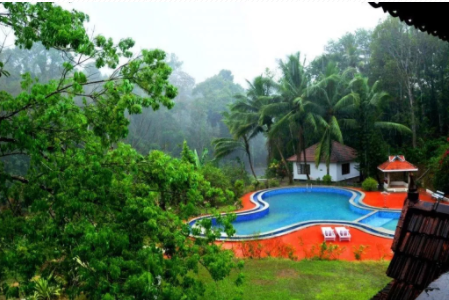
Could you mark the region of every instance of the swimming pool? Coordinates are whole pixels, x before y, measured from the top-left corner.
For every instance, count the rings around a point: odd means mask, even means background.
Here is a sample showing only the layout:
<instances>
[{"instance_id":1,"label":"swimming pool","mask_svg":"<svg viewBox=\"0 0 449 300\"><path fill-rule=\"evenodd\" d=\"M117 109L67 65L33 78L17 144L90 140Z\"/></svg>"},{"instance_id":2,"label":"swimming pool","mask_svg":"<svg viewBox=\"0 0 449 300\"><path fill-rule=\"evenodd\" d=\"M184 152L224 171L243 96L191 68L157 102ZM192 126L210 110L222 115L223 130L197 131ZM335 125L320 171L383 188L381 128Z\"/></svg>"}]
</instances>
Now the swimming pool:
<instances>
[{"instance_id":1,"label":"swimming pool","mask_svg":"<svg viewBox=\"0 0 449 300\"><path fill-rule=\"evenodd\" d=\"M340 188L328 187L309 188L301 187L282 188L258 192L252 195L251 201L257 205L254 209L241 213L237 213L237 219L232 223L237 233L232 237L223 236L223 240L240 240L278 236L305 227L326 223L339 224L355 227L376 235L392 238L400 213L399 211L381 210L365 205L362 201L364 194L358 191ZM204 217L191 220L190 225L194 226L196 220Z\"/></svg>"}]
</instances>

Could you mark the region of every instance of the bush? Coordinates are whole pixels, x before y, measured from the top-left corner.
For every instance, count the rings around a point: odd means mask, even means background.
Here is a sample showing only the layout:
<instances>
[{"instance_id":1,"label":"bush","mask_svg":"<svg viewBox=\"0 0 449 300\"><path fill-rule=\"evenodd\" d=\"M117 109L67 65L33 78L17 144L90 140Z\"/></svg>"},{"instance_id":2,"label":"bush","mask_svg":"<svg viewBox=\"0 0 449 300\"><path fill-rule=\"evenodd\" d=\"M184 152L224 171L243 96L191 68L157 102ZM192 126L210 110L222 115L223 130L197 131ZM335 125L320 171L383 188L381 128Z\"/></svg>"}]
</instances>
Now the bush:
<instances>
[{"instance_id":1,"label":"bush","mask_svg":"<svg viewBox=\"0 0 449 300\"><path fill-rule=\"evenodd\" d=\"M287 178L287 171L283 163L275 159L273 159L267 168L265 174L267 179L272 178L280 178L282 181L286 176Z\"/></svg>"},{"instance_id":2,"label":"bush","mask_svg":"<svg viewBox=\"0 0 449 300\"><path fill-rule=\"evenodd\" d=\"M236 196L233 190L234 186L232 185L230 180L225 175L222 170L210 164L207 164L201 168L200 171L206 180L211 183L212 189L216 192L213 194L217 197L217 201L210 202L212 206L221 205L225 205L234 203Z\"/></svg>"},{"instance_id":3,"label":"bush","mask_svg":"<svg viewBox=\"0 0 449 300\"><path fill-rule=\"evenodd\" d=\"M324 175L322 179L323 183L326 184L330 184L332 181L332 177L329 175Z\"/></svg>"},{"instance_id":4,"label":"bush","mask_svg":"<svg viewBox=\"0 0 449 300\"><path fill-rule=\"evenodd\" d=\"M449 193L449 148L447 148L442 155L443 156L439 156L438 166L434 177L434 182L433 182L435 189L443 191L445 193ZM449 143L449 138L447 140Z\"/></svg>"},{"instance_id":5,"label":"bush","mask_svg":"<svg viewBox=\"0 0 449 300\"><path fill-rule=\"evenodd\" d=\"M356 260L360 260L362 259L362 255L364 255L369 248L369 245L359 245L359 247L353 246L353 253Z\"/></svg>"},{"instance_id":6,"label":"bush","mask_svg":"<svg viewBox=\"0 0 449 300\"><path fill-rule=\"evenodd\" d=\"M225 176L230 180L233 185L238 180L242 180L244 184L245 185L249 185L251 181L246 170L245 169L244 165L238 161L237 162L233 162L225 164L225 165L220 168Z\"/></svg>"},{"instance_id":7,"label":"bush","mask_svg":"<svg viewBox=\"0 0 449 300\"><path fill-rule=\"evenodd\" d=\"M272 178L274 179L268 179L268 187L279 187L280 185L280 184L279 180Z\"/></svg>"},{"instance_id":8,"label":"bush","mask_svg":"<svg viewBox=\"0 0 449 300\"><path fill-rule=\"evenodd\" d=\"M371 177L369 177L365 179L362 184L362 189L365 191L376 191L378 187L378 182L374 179Z\"/></svg>"},{"instance_id":9,"label":"bush","mask_svg":"<svg viewBox=\"0 0 449 300\"><path fill-rule=\"evenodd\" d=\"M236 197L241 198L239 197L243 196L245 190L245 186L244 181L239 179L235 181L233 190Z\"/></svg>"},{"instance_id":10,"label":"bush","mask_svg":"<svg viewBox=\"0 0 449 300\"><path fill-rule=\"evenodd\" d=\"M251 185L252 185L256 187L258 187L260 184L261 183L257 180L253 178L251 180Z\"/></svg>"}]
</instances>

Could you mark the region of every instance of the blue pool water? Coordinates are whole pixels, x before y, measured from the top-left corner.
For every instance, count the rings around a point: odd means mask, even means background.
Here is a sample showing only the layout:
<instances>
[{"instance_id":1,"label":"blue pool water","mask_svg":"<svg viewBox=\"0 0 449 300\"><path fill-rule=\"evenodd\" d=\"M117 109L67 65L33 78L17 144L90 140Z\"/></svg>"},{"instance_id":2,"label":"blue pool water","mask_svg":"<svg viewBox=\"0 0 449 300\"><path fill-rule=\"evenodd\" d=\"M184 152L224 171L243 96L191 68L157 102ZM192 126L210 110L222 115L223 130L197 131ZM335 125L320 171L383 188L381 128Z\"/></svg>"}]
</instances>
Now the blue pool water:
<instances>
[{"instance_id":1,"label":"blue pool water","mask_svg":"<svg viewBox=\"0 0 449 300\"><path fill-rule=\"evenodd\" d=\"M399 212L391 212L379 211L359 221L362 223L369 225L373 227L380 227L384 228L388 230L395 231L398 221L400 214Z\"/></svg>"},{"instance_id":2,"label":"blue pool water","mask_svg":"<svg viewBox=\"0 0 449 300\"><path fill-rule=\"evenodd\" d=\"M286 233L301 227L319 224L341 224L341 226L349 225L374 234L392 238L398 222L400 211L380 210L367 206L361 202L363 193L341 188L317 187L312 190L303 187L285 188L259 192L253 194L252 199L257 204L255 208L245 212L237 213L237 218L233 223L236 233L232 238L223 233L226 238L237 240L242 240L250 238L266 238ZM190 226L195 226L196 218L189 222ZM211 223L217 226L214 217ZM388 229L389 233L380 229ZM208 218L207 215L199 218Z\"/></svg>"},{"instance_id":3,"label":"blue pool water","mask_svg":"<svg viewBox=\"0 0 449 300\"><path fill-rule=\"evenodd\" d=\"M353 221L363 216L363 214L356 213L351 210L349 206L349 196L341 194L321 192L305 193L299 193L265 194L263 200L269 204L269 213L264 217L258 219L233 223L237 235L246 235L271 231L303 221L314 220L340 220Z\"/></svg>"}]
</instances>

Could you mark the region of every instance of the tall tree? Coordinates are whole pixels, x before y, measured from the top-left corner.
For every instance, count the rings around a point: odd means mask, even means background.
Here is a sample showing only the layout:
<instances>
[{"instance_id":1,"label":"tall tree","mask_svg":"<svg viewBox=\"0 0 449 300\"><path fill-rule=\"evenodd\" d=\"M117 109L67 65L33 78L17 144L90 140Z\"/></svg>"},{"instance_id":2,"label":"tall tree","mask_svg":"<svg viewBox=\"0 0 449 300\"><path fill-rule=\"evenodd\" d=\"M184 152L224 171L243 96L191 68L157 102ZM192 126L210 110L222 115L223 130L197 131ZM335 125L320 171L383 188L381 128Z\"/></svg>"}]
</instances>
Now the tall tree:
<instances>
[{"instance_id":1,"label":"tall tree","mask_svg":"<svg viewBox=\"0 0 449 300\"><path fill-rule=\"evenodd\" d=\"M417 48L417 38L418 32L396 18L389 17L383 23L377 26L373 33L372 52L372 61L378 66L382 66L383 70L375 78L376 80L381 79L384 72L391 72L400 79L401 88L408 99L408 107L410 119L410 125L412 132L412 144L413 148L417 148L417 139L418 121L416 117L416 106L415 91L419 86L419 68L421 59L421 55ZM381 70L377 68L377 73Z\"/></svg>"},{"instance_id":2,"label":"tall tree","mask_svg":"<svg viewBox=\"0 0 449 300\"><path fill-rule=\"evenodd\" d=\"M317 117L322 132L323 132L315 154L315 163L317 167L320 162L324 160L327 168L327 175L329 175L329 168L332 151L333 139L343 144L343 136L339 119L344 120L350 118L350 107L353 102L352 95L348 88L349 80L355 71L354 69L348 69L341 76L335 63L332 62L327 65L325 73L321 75L321 79L309 88L308 94L310 99L318 106L317 112L321 116Z\"/></svg>"},{"instance_id":3,"label":"tall tree","mask_svg":"<svg viewBox=\"0 0 449 300\"><path fill-rule=\"evenodd\" d=\"M16 46L29 48L39 40L45 47L71 52L76 59L63 63L61 77L41 83L33 80L29 74L23 74L22 91L16 96L0 91L0 157L13 156L26 156L30 166L23 175L0 166L0 282L15 282L1 287L8 298L27 298L35 285L33 277L47 278L53 273L63 285L68 297L73 298L83 293L88 299L197 299L204 290L204 286L195 274L199 265L205 266L214 280L219 280L228 274L235 265L230 252L221 250L214 242L220 233L211 227L210 220L203 223L207 238L191 240L189 233L199 234L199 229L191 231L184 221L197 212L197 208L216 197L223 197L191 165L156 151L144 157L129 146L118 141L127 136L129 122L126 115L140 113L143 107L172 107L176 89L167 81L172 69L164 62L165 54L162 50L143 50L137 56L132 52L133 40L124 39L117 43L100 35L91 40L83 27L88 16L76 11L69 12L51 3L2 3L4 10L0 16L0 23L13 29L16 39ZM91 80L79 68L92 60L98 68L105 67L112 69L112 75L98 80ZM100 90L90 91L84 87L101 83ZM234 233L228 221L224 221L227 234ZM83 106L75 104L75 97L83 97ZM134 87L139 87L144 95L134 94Z\"/></svg>"},{"instance_id":4,"label":"tall tree","mask_svg":"<svg viewBox=\"0 0 449 300\"><path fill-rule=\"evenodd\" d=\"M366 177L376 174L377 166L385 160L385 149L381 149L384 142L381 137L388 131L394 131L404 135L411 134L411 130L406 126L398 123L383 120L383 109L385 106L385 102L390 97L387 93L381 90L379 82L375 82L372 86L369 86L368 79L358 75L349 83L352 90L351 99L354 100L353 111L353 119L345 120L348 127L357 131L357 136L355 146L357 153L357 159L359 163L360 176L362 181Z\"/></svg>"},{"instance_id":5,"label":"tall tree","mask_svg":"<svg viewBox=\"0 0 449 300\"><path fill-rule=\"evenodd\" d=\"M309 82L309 78L304 69L303 63L300 60L300 53L298 53L288 56L286 61L279 60L279 67L282 73L279 86L280 95L272 97L275 103L268 104L263 108L262 117L274 117L275 122L271 127L268 136L272 138L280 134L280 131L291 132L295 132L297 144L296 147L297 163L301 164L301 153L304 157L304 162L306 162L305 150L307 145L305 138L305 132L307 125L316 131L316 124L314 116L312 112L314 104L305 98L307 89ZM292 177L290 173L289 180L292 183ZM308 179L310 174L306 174Z\"/></svg>"}]
</instances>

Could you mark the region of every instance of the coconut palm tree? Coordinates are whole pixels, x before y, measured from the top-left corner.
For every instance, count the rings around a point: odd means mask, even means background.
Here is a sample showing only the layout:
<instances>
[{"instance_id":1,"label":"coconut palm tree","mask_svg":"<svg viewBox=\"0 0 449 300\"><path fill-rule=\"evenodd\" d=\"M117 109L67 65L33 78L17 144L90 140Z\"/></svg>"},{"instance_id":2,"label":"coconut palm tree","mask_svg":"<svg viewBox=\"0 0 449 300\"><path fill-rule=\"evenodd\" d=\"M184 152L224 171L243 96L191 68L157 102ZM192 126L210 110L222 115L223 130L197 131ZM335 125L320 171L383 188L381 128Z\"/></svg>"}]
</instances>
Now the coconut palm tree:
<instances>
[{"instance_id":1,"label":"coconut palm tree","mask_svg":"<svg viewBox=\"0 0 449 300\"><path fill-rule=\"evenodd\" d=\"M316 131L317 126L313 112L316 107L314 103L307 100L306 95L307 89L310 79L305 72L303 64L300 61L300 53L298 53L288 56L286 61L279 60L279 67L282 71L282 75L279 86L280 95L272 97L273 103L267 105L263 108L262 115L263 118L273 118L274 122L268 133L268 137L272 139L278 139L281 132L296 132L298 144L296 148L297 164L301 163L301 154L304 154L304 162L306 161L305 150L306 146L305 135L305 130L309 127ZM292 183L292 177L290 174L289 179ZM308 179L310 174L306 174Z\"/></svg>"},{"instance_id":2,"label":"coconut palm tree","mask_svg":"<svg viewBox=\"0 0 449 300\"><path fill-rule=\"evenodd\" d=\"M233 138L224 138L216 139L212 142L215 148L215 158L218 159L222 158L237 150L244 150L248 158L250 167L254 177L257 179L252 162L250 150L249 141L260 133L265 133L267 129L271 126L271 119L267 118L263 119L260 112L263 106L269 103L271 94L276 85L269 76L258 76L251 82L247 80L249 87L245 95L235 95L237 101L230 105L230 112L223 112L223 121L227 126Z\"/></svg>"},{"instance_id":3,"label":"coconut palm tree","mask_svg":"<svg viewBox=\"0 0 449 300\"><path fill-rule=\"evenodd\" d=\"M250 140L250 132L245 131L240 128L244 125L241 120L233 117L232 113L225 112L221 115L223 115L223 122L228 126L230 133L234 136L231 138L218 138L213 140L212 144L214 147L214 159L221 159L236 151L242 150L246 153L251 171L255 179L257 180L252 161L249 142Z\"/></svg>"},{"instance_id":4,"label":"coconut palm tree","mask_svg":"<svg viewBox=\"0 0 449 300\"><path fill-rule=\"evenodd\" d=\"M357 75L349 84L354 102L353 108L353 120L347 120L346 124L358 132L358 145L356 145L357 152L360 165L361 181L365 176L370 176L376 168L383 158L375 159L376 153L372 146L372 137L381 137L384 131L394 131L401 134L412 134L411 129L402 124L382 120L383 115L382 110L382 106L385 101L391 97L387 93L381 90L379 80L370 86L367 78Z\"/></svg>"},{"instance_id":5,"label":"coconut palm tree","mask_svg":"<svg viewBox=\"0 0 449 300\"><path fill-rule=\"evenodd\" d=\"M349 80L355 71L354 69L348 69L341 75L335 63L331 62L327 64L325 71L317 82L308 89L309 99L313 100L318 106L319 116L316 117L321 128L322 134L315 155L315 163L317 167L320 162L324 160L327 170L327 175L329 175L329 167L332 150L333 140L343 143L343 136L339 120L347 120L350 116L355 99L348 86Z\"/></svg>"}]
</instances>

